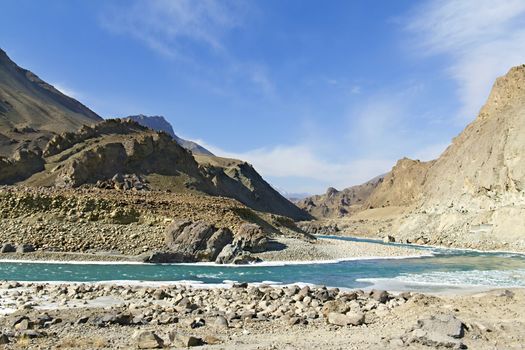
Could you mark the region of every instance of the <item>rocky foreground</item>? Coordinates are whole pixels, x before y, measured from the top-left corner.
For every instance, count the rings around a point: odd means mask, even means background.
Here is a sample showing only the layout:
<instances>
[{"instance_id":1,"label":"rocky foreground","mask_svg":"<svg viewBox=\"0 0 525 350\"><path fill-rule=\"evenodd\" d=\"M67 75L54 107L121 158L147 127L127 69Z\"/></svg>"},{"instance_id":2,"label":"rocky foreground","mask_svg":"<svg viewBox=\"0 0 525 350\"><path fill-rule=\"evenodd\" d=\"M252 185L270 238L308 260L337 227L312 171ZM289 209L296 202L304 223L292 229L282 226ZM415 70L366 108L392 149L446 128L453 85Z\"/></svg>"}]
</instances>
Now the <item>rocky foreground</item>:
<instances>
[{"instance_id":1,"label":"rocky foreground","mask_svg":"<svg viewBox=\"0 0 525 350\"><path fill-rule=\"evenodd\" d=\"M384 291L346 291L322 287L295 286L275 287L260 285L235 284L231 288L211 289L200 289L182 285L159 287L102 285L98 284L24 284L13 282L5 282L0 285L1 309L8 314L0 318L0 341L6 349L28 348L121 349L142 349L199 347L217 349L358 349L372 348L393 349L404 347L412 349L438 348L503 349L520 349L525 339L523 332L525 303L525 291L496 291L462 297L437 297L413 293L391 294Z\"/></svg>"}]
</instances>

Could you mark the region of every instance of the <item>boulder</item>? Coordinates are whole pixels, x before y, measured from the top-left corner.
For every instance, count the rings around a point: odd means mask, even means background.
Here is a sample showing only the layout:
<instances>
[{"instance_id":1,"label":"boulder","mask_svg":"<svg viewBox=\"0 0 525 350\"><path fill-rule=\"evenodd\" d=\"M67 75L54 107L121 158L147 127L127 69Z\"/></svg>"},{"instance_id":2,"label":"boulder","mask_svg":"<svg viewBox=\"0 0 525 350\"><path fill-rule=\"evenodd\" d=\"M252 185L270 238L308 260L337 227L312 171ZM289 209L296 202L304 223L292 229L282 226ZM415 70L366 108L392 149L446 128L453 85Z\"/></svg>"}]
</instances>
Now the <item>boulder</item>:
<instances>
[{"instance_id":1,"label":"boulder","mask_svg":"<svg viewBox=\"0 0 525 350\"><path fill-rule=\"evenodd\" d=\"M332 300L334 301L329 301L324 304L321 310L321 314L322 313L324 317L327 317L329 313L339 313L343 314L347 312L350 308L347 304L340 300Z\"/></svg>"},{"instance_id":2,"label":"boulder","mask_svg":"<svg viewBox=\"0 0 525 350\"><path fill-rule=\"evenodd\" d=\"M204 343L208 345L216 345L222 343L222 340L214 336L210 335L205 335L203 339Z\"/></svg>"},{"instance_id":3,"label":"boulder","mask_svg":"<svg viewBox=\"0 0 525 350\"><path fill-rule=\"evenodd\" d=\"M188 335L182 334L174 331L169 333L169 338L172 346L188 348L189 347L204 345L204 341L200 338Z\"/></svg>"},{"instance_id":4,"label":"boulder","mask_svg":"<svg viewBox=\"0 0 525 350\"><path fill-rule=\"evenodd\" d=\"M232 243L233 239L233 235L229 229L224 228L218 229L211 225L202 221L194 222L183 220L181 221L175 221L166 228L165 235L165 243L171 251L188 256L194 261L214 261L226 245Z\"/></svg>"},{"instance_id":5,"label":"boulder","mask_svg":"<svg viewBox=\"0 0 525 350\"><path fill-rule=\"evenodd\" d=\"M34 252L35 250L34 246L30 244L19 244L16 249L16 252L19 253L23 253Z\"/></svg>"},{"instance_id":6,"label":"boulder","mask_svg":"<svg viewBox=\"0 0 525 350\"><path fill-rule=\"evenodd\" d=\"M391 243L395 242L395 238L393 236L387 235L383 238L383 242L386 243Z\"/></svg>"},{"instance_id":7,"label":"boulder","mask_svg":"<svg viewBox=\"0 0 525 350\"><path fill-rule=\"evenodd\" d=\"M11 253L16 252L16 249L14 245L9 243L4 243L0 249L0 253Z\"/></svg>"},{"instance_id":8,"label":"boulder","mask_svg":"<svg viewBox=\"0 0 525 350\"><path fill-rule=\"evenodd\" d=\"M365 316L363 313L351 312L347 314L332 312L327 315L327 319L328 323L340 326L344 326L353 325L355 326L363 324Z\"/></svg>"},{"instance_id":9,"label":"boulder","mask_svg":"<svg viewBox=\"0 0 525 350\"><path fill-rule=\"evenodd\" d=\"M218 316L215 320L214 325L219 328L228 328L229 326L228 322L224 316Z\"/></svg>"},{"instance_id":10,"label":"boulder","mask_svg":"<svg viewBox=\"0 0 525 350\"><path fill-rule=\"evenodd\" d=\"M151 349L160 348L163 346L163 342L161 338L152 331L140 331L140 330L135 332L133 336L136 342L137 348L142 349Z\"/></svg>"},{"instance_id":11,"label":"boulder","mask_svg":"<svg viewBox=\"0 0 525 350\"><path fill-rule=\"evenodd\" d=\"M433 316L427 319L418 320L418 327L424 330L435 332L437 332L456 339L464 337L464 324L453 315L448 314L446 315L441 315Z\"/></svg>"},{"instance_id":12,"label":"boulder","mask_svg":"<svg viewBox=\"0 0 525 350\"><path fill-rule=\"evenodd\" d=\"M251 252L261 252L265 250L268 243L268 239L259 225L255 224L247 223L243 223L239 228L236 233L234 243L240 246L241 249Z\"/></svg>"},{"instance_id":13,"label":"boulder","mask_svg":"<svg viewBox=\"0 0 525 350\"><path fill-rule=\"evenodd\" d=\"M0 333L0 345L2 345L9 344L10 342L9 338L8 337L6 334Z\"/></svg>"},{"instance_id":14,"label":"boulder","mask_svg":"<svg viewBox=\"0 0 525 350\"><path fill-rule=\"evenodd\" d=\"M463 337L465 328L464 324L453 315L449 314L447 315L443 315L431 316L430 318L418 320L417 324L414 330L408 333L405 338L408 343L418 343L426 346L438 348L439 347L443 348L462 349L467 348L459 339Z\"/></svg>"},{"instance_id":15,"label":"boulder","mask_svg":"<svg viewBox=\"0 0 525 350\"><path fill-rule=\"evenodd\" d=\"M389 297L389 293L383 290L372 290L370 294L373 299L381 303L385 303L388 301Z\"/></svg>"},{"instance_id":16,"label":"boulder","mask_svg":"<svg viewBox=\"0 0 525 350\"><path fill-rule=\"evenodd\" d=\"M258 258L253 256L249 253L242 250L240 246L236 244L227 244L222 250L217 257L215 261L220 264L246 264L256 262L262 261Z\"/></svg>"}]
</instances>

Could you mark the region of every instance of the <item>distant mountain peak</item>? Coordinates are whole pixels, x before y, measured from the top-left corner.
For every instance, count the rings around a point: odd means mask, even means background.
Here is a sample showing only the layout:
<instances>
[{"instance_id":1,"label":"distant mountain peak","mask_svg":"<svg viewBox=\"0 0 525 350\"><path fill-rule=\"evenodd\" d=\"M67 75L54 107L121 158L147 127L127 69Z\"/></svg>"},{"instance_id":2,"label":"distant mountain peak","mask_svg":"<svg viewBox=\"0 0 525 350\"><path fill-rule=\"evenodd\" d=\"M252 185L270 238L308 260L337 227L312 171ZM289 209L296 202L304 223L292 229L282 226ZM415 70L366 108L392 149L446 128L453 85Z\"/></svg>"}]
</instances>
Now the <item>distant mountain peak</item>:
<instances>
[{"instance_id":1,"label":"distant mountain peak","mask_svg":"<svg viewBox=\"0 0 525 350\"><path fill-rule=\"evenodd\" d=\"M129 119L149 128L158 131L162 131L166 133L172 137L176 142L184 148L189 150L193 153L197 154L210 155L214 154L208 150L200 145L192 141L183 139L177 136L174 131L172 125L162 116L147 116L143 114L138 114L140 115L135 115L126 117L125 119Z\"/></svg>"}]
</instances>

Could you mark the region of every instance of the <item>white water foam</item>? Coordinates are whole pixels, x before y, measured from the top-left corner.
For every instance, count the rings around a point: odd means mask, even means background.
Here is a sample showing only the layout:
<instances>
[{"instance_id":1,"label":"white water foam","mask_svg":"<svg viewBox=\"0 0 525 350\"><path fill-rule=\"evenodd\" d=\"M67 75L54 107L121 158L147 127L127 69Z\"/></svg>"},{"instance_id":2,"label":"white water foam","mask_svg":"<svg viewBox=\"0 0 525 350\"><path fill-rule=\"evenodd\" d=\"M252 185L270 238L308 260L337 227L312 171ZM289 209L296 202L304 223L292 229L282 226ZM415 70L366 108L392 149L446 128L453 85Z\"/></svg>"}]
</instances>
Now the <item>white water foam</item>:
<instances>
[{"instance_id":1,"label":"white water foam","mask_svg":"<svg viewBox=\"0 0 525 350\"><path fill-rule=\"evenodd\" d=\"M293 265L329 264L334 264L342 262L372 260L396 260L411 259L436 256L433 252L429 252L429 253L417 255L395 256L378 256L356 257L344 258L328 260L291 261L266 261L239 265L237 264L218 264L214 262L179 263L174 263L158 264L159 265L190 266L230 267L242 268L247 267L265 267ZM97 261L55 260L28 260L6 259L0 259L0 263L15 263L38 264L55 264L88 265L140 265L151 266L156 264L132 261Z\"/></svg>"},{"instance_id":2,"label":"white water foam","mask_svg":"<svg viewBox=\"0 0 525 350\"><path fill-rule=\"evenodd\" d=\"M437 286L457 288L476 288L480 287L487 288L525 288L525 269L517 269L515 270L482 270L443 272L438 271L418 274L402 274L393 278L361 278L356 281L363 282L372 283L375 288L380 287L383 289L410 289L410 286L429 286L427 287Z\"/></svg>"}]
</instances>

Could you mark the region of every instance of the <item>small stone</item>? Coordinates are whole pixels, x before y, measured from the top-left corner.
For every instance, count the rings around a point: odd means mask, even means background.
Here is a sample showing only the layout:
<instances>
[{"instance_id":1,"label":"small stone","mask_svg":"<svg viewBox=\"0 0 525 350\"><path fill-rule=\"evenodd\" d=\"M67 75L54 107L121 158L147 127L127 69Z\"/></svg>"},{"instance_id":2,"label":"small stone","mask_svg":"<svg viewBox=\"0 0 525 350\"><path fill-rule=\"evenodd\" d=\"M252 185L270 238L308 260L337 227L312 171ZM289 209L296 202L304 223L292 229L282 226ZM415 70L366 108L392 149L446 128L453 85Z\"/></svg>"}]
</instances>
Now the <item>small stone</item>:
<instances>
[{"instance_id":1,"label":"small stone","mask_svg":"<svg viewBox=\"0 0 525 350\"><path fill-rule=\"evenodd\" d=\"M203 340L204 342L209 345L214 345L222 343L222 340L216 337L211 335L208 335L203 338Z\"/></svg>"},{"instance_id":2,"label":"small stone","mask_svg":"<svg viewBox=\"0 0 525 350\"><path fill-rule=\"evenodd\" d=\"M175 332L170 332L169 334L169 338L172 346L183 347L190 347L203 345L204 344L203 339L192 336L190 336Z\"/></svg>"},{"instance_id":3,"label":"small stone","mask_svg":"<svg viewBox=\"0 0 525 350\"><path fill-rule=\"evenodd\" d=\"M389 297L389 293L383 290L372 290L371 293L371 297L375 300L381 303L385 303L388 301Z\"/></svg>"},{"instance_id":4,"label":"small stone","mask_svg":"<svg viewBox=\"0 0 525 350\"><path fill-rule=\"evenodd\" d=\"M7 335L3 334L0 334L0 345L4 345L10 343L10 341Z\"/></svg>"},{"instance_id":5,"label":"small stone","mask_svg":"<svg viewBox=\"0 0 525 350\"><path fill-rule=\"evenodd\" d=\"M363 313L352 312L347 314L337 313L333 312L328 314L328 323L340 326L354 325L355 326L363 324L365 317Z\"/></svg>"},{"instance_id":6,"label":"small stone","mask_svg":"<svg viewBox=\"0 0 525 350\"><path fill-rule=\"evenodd\" d=\"M161 338L151 331L138 331L132 336L136 341L137 347L140 349L151 349L160 348L163 346L163 342Z\"/></svg>"},{"instance_id":7,"label":"small stone","mask_svg":"<svg viewBox=\"0 0 525 350\"><path fill-rule=\"evenodd\" d=\"M228 328L229 326L227 319L223 316L219 316L215 319L215 321L214 323L216 327L223 328Z\"/></svg>"}]
</instances>

